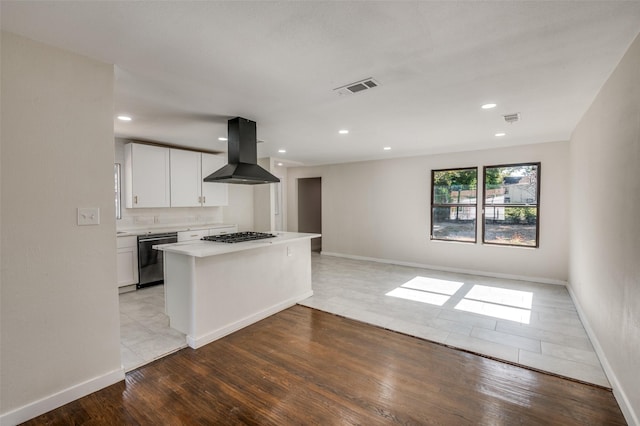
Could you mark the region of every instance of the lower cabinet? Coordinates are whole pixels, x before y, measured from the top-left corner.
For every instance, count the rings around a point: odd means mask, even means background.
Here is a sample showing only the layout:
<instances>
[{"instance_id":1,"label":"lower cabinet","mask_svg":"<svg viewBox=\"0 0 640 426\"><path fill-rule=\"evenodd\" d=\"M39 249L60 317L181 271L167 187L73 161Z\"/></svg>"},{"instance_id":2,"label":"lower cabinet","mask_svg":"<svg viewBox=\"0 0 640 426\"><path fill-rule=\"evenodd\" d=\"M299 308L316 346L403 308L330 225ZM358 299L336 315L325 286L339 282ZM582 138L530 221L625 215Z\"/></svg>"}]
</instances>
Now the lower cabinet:
<instances>
[{"instance_id":1,"label":"lower cabinet","mask_svg":"<svg viewBox=\"0 0 640 426\"><path fill-rule=\"evenodd\" d=\"M197 240L201 240L205 236L211 236L229 233L235 233L238 229L237 225L229 225L231 226L226 226L207 229L202 229L183 231L178 231L178 242L192 241Z\"/></svg>"},{"instance_id":2,"label":"lower cabinet","mask_svg":"<svg viewBox=\"0 0 640 426\"><path fill-rule=\"evenodd\" d=\"M117 237L117 286L120 287L135 284L137 284L139 280L138 269L138 261L137 238L136 236Z\"/></svg>"},{"instance_id":3,"label":"lower cabinet","mask_svg":"<svg viewBox=\"0 0 640 426\"><path fill-rule=\"evenodd\" d=\"M211 235L212 236L238 232L238 228L237 225L231 225L231 226L212 228L209 229L209 235Z\"/></svg>"},{"instance_id":4,"label":"lower cabinet","mask_svg":"<svg viewBox=\"0 0 640 426\"><path fill-rule=\"evenodd\" d=\"M199 230L179 231L177 234L178 242L190 241L199 240L203 237L209 235L209 229L201 229Z\"/></svg>"},{"instance_id":5,"label":"lower cabinet","mask_svg":"<svg viewBox=\"0 0 640 426\"><path fill-rule=\"evenodd\" d=\"M139 280L138 259L137 236L122 236L117 238L117 286L120 287L138 284ZM184 231L178 231L178 242L200 240L203 236L214 235L237 232L238 228L237 225L232 225L213 228Z\"/></svg>"}]
</instances>

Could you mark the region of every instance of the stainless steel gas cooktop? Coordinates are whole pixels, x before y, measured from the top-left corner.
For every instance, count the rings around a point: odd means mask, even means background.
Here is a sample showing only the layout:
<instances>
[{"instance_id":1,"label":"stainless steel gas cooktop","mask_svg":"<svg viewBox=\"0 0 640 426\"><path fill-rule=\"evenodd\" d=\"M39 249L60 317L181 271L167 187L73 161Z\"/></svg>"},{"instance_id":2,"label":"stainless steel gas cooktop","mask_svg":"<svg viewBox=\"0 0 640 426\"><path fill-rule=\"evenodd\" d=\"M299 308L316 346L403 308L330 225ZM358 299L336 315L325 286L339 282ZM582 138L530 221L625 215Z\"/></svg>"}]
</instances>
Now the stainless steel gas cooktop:
<instances>
[{"instance_id":1,"label":"stainless steel gas cooktop","mask_svg":"<svg viewBox=\"0 0 640 426\"><path fill-rule=\"evenodd\" d=\"M257 240L271 238L276 237L276 235L268 233L256 232L249 231L251 232L241 232L224 234L212 236L208 236L202 237L202 240L209 241L227 243L234 243Z\"/></svg>"}]
</instances>

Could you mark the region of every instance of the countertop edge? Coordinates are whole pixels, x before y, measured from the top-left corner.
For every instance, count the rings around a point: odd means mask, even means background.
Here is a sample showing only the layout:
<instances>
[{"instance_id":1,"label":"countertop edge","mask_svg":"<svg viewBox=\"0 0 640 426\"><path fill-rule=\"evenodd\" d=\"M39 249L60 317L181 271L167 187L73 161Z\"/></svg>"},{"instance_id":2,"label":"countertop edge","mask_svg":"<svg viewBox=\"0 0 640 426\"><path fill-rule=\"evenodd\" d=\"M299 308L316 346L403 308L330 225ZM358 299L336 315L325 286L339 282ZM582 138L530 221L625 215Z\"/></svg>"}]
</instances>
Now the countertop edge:
<instances>
[{"instance_id":1,"label":"countertop edge","mask_svg":"<svg viewBox=\"0 0 640 426\"><path fill-rule=\"evenodd\" d=\"M222 228L236 226L238 225L231 223L225 224L216 223L218 224L206 224L190 226L183 225L183 226L164 227L156 228L137 229L121 230L117 230L116 237L136 236L158 233L179 232L184 231L191 231L209 229Z\"/></svg>"},{"instance_id":2,"label":"countertop edge","mask_svg":"<svg viewBox=\"0 0 640 426\"><path fill-rule=\"evenodd\" d=\"M278 237L272 238L231 244L202 241L191 241L153 246L153 248L161 251L201 258L266 247L307 239L321 237L321 234L307 233L279 232L274 232Z\"/></svg>"}]
</instances>

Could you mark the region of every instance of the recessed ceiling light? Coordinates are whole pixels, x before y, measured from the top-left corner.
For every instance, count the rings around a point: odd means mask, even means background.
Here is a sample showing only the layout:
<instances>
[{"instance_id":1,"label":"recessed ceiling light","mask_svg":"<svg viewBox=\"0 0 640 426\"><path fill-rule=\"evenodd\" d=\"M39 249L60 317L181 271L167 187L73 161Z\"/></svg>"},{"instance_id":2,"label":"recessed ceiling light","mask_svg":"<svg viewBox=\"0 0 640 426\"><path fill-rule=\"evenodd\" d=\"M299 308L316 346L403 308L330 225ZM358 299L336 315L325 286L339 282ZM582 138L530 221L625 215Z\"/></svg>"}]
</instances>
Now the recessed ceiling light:
<instances>
[{"instance_id":1,"label":"recessed ceiling light","mask_svg":"<svg viewBox=\"0 0 640 426\"><path fill-rule=\"evenodd\" d=\"M348 134L349 132L349 130L343 129L341 130L339 130L339 134Z\"/></svg>"},{"instance_id":2,"label":"recessed ceiling light","mask_svg":"<svg viewBox=\"0 0 640 426\"><path fill-rule=\"evenodd\" d=\"M219 137L218 140L221 141L226 141L229 140L225 137Z\"/></svg>"},{"instance_id":3,"label":"recessed ceiling light","mask_svg":"<svg viewBox=\"0 0 640 426\"><path fill-rule=\"evenodd\" d=\"M278 152L281 153L286 153L286 150L284 149L279 149Z\"/></svg>"},{"instance_id":4,"label":"recessed ceiling light","mask_svg":"<svg viewBox=\"0 0 640 426\"><path fill-rule=\"evenodd\" d=\"M391 147L384 147L383 150L387 151L391 150Z\"/></svg>"},{"instance_id":5,"label":"recessed ceiling light","mask_svg":"<svg viewBox=\"0 0 640 426\"><path fill-rule=\"evenodd\" d=\"M496 138L497 137L501 137L506 135L506 133L502 132L497 132L499 133L495 133Z\"/></svg>"},{"instance_id":6,"label":"recessed ceiling light","mask_svg":"<svg viewBox=\"0 0 640 426\"><path fill-rule=\"evenodd\" d=\"M277 162L277 166L283 166L283 163L279 162L278 164Z\"/></svg>"},{"instance_id":7,"label":"recessed ceiling light","mask_svg":"<svg viewBox=\"0 0 640 426\"><path fill-rule=\"evenodd\" d=\"M129 116L124 115L121 115L117 116L118 119L122 121L130 121L133 119Z\"/></svg>"},{"instance_id":8,"label":"recessed ceiling light","mask_svg":"<svg viewBox=\"0 0 640 426\"><path fill-rule=\"evenodd\" d=\"M497 105L494 103L488 103L481 106L482 109L491 109L496 107Z\"/></svg>"}]
</instances>

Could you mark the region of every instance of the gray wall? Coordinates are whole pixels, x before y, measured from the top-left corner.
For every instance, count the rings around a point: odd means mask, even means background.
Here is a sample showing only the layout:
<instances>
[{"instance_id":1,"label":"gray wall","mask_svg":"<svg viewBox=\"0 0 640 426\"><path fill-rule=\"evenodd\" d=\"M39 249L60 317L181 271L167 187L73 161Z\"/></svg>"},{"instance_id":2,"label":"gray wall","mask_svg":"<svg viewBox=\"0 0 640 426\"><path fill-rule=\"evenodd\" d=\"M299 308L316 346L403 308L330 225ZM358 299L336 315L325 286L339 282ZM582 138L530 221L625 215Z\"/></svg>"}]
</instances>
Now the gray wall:
<instances>
[{"instance_id":1,"label":"gray wall","mask_svg":"<svg viewBox=\"0 0 640 426\"><path fill-rule=\"evenodd\" d=\"M99 62L7 33L2 33L1 58L2 219L0 386L0 423L10 424L37 414L40 409L54 408L47 403L60 404L123 378L120 361L118 295L116 283L116 235L113 184L114 137L113 132L113 66ZM97 226L76 226L77 207L99 207L101 224ZM16 410L21 411L15 417L6 414Z\"/></svg>"},{"instance_id":2,"label":"gray wall","mask_svg":"<svg viewBox=\"0 0 640 426\"><path fill-rule=\"evenodd\" d=\"M568 201L569 195L568 142L555 142L508 148L416 157L312 167L290 168L288 182L288 229L299 230L298 209L298 187L300 177L322 177L322 216L323 252L433 266L437 268L536 279L552 282L565 282L568 277ZM430 170L474 166L491 165L541 161L540 249L492 246L438 241L430 241Z\"/></svg>"},{"instance_id":3,"label":"gray wall","mask_svg":"<svg viewBox=\"0 0 640 426\"><path fill-rule=\"evenodd\" d=\"M605 367L617 398L631 423L640 424L640 301L640 35L634 42L575 129L570 142L571 176L571 227L570 288L583 316L583 321L590 329L599 353L604 355Z\"/></svg>"}]
</instances>

